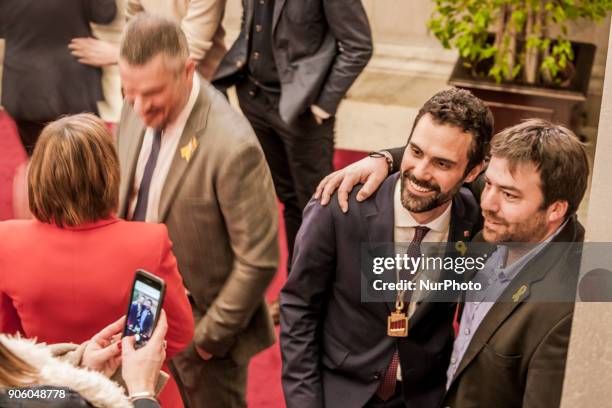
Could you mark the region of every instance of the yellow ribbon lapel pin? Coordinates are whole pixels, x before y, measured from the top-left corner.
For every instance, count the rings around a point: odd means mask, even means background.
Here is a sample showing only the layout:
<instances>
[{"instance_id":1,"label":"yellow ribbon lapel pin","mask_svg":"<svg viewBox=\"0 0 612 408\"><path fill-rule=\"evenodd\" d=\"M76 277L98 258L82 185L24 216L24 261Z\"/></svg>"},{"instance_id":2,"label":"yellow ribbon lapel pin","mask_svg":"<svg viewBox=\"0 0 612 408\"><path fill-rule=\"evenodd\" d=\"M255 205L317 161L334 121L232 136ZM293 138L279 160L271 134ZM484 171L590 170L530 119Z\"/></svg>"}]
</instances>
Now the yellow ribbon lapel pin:
<instances>
[{"instance_id":1,"label":"yellow ribbon lapel pin","mask_svg":"<svg viewBox=\"0 0 612 408\"><path fill-rule=\"evenodd\" d=\"M189 143L182 147L181 146L180 153L182 158L189 162L194 152L197 148L199 144L196 138L194 136L189 142Z\"/></svg>"},{"instance_id":2,"label":"yellow ribbon lapel pin","mask_svg":"<svg viewBox=\"0 0 612 408\"><path fill-rule=\"evenodd\" d=\"M518 302L521 298L527 291L527 287L526 285L522 285L512 296L512 298L514 302Z\"/></svg>"}]
</instances>

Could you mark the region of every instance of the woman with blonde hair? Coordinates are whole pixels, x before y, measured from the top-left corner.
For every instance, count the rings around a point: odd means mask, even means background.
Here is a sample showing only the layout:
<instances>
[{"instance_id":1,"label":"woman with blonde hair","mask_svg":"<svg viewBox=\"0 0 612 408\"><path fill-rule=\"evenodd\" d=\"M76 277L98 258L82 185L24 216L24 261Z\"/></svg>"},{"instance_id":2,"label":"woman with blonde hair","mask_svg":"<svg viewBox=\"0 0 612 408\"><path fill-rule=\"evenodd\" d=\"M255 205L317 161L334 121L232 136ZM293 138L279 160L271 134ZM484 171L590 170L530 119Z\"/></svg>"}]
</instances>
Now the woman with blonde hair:
<instances>
[{"instance_id":1,"label":"woman with blonde hair","mask_svg":"<svg viewBox=\"0 0 612 408\"><path fill-rule=\"evenodd\" d=\"M160 408L154 397L156 387L162 386L164 381L159 379L159 371L165 358L164 339L167 329L167 321L163 311L159 323L150 340L145 346L137 350L133 349L133 338L124 338L122 350L118 348L115 337L119 336L125 320L123 317L105 328L89 341L80 346L69 344L48 346L29 340L0 335L0 406L8 408L22 406L27 402L28 406L35 405L41 408L66 408L89 407L129 408L133 405L138 408ZM121 374L128 390L146 390L152 396L144 397L128 398L121 387L106 376L113 376L122 359L123 364Z\"/></svg>"},{"instance_id":2,"label":"woman with blonde hair","mask_svg":"<svg viewBox=\"0 0 612 408\"><path fill-rule=\"evenodd\" d=\"M164 308L168 316L167 354L169 359L188 345L192 339L194 327L192 314L165 225L139 222L127 222L116 217L119 193L119 165L111 134L100 119L90 114L80 114L62 118L47 125L42 132L33 154L28 176L29 207L35 219L0 222L0 236L11 238L0 240L0 333L19 333L28 338L34 337L48 344L70 342L80 344L125 313L136 269L145 269L166 281ZM171 380L161 396L161 401L165 407L182 407L182 402L175 383Z\"/></svg>"}]
</instances>

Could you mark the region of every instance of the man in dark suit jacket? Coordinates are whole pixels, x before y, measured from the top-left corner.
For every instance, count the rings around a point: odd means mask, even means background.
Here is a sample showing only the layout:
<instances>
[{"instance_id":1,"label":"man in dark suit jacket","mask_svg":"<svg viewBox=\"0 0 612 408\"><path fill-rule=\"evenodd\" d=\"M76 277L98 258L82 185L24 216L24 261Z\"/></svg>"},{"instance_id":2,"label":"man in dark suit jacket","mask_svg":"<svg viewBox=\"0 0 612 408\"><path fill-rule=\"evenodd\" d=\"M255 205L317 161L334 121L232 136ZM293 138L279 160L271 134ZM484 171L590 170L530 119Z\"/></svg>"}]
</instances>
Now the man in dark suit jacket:
<instances>
[{"instance_id":1,"label":"man in dark suit jacket","mask_svg":"<svg viewBox=\"0 0 612 408\"><path fill-rule=\"evenodd\" d=\"M587 156L583 146L571 131L542 120L534 119L506 129L494 137L491 143L491 160L485 174L485 184L481 200L484 223L482 235L475 238L494 243L505 242L533 243L529 251L523 246L498 246L476 278L491 282L487 290L491 303L466 301L447 376L447 392L443 401L444 407L497 407L506 408L558 407L560 403L580 262L580 243L584 238L584 230L576 218L575 213L586 190L589 169ZM505 256L496 258L503 251Z\"/></svg>"},{"instance_id":2,"label":"man in dark suit jacket","mask_svg":"<svg viewBox=\"0 0 612 408\"><path fill-rule=\"evenodd\" d=\"M140 295L137 300L130 305L130 309L127 317L129 322L127 322L128 326L134 326L138 324L142 310L144 309L144 296Z\"/></svg>"},{"instance_id":3,"label":"man in dark suit jacket","mask_svg":"<svg viewBox=\"0 0 612 408\"><path fill-rule=\"evenodd\" d=\"M451 303L421 303L410 313L408 337L397 340L387 335L387 318L394 308L385 302L362 302L360 272L362 261L360 254L363 243L389 243L416 240L419 229L426 232L419 238L427 242L463 241L477 232L480 224L478 204L472 194L461 186L464 181L471 181L480 173L492 130L492 115L484 104L467 91L451 89L439 93L430 99L419 112L402 164L401 172L387 179L375 196L363 203L355 203L353 193L350 213L344 215L335 202L325 208L314 200L306 207L303 225L298 236L292 271L281 293L281 348L283 360L283 385L287 407L388 407L397 406L436 407L444 393L445 377L453 335L452 324L455 308ZM384 384L391 380L391 390Z\"/></svg>"},{"instance_id":4,"label":"man in dark suit jacket","mask_svg":"<svg viewBox=\"0 0 612 408\"><path fill-rule=\"evenodd\" d=\"M368 20L360 0L243 0L243 15L240 35L222 61L212 82L221 89L235 84L241 108L253 127L262 147L271 170L277 195L284 205L284 218L290 258L302 217L302 212L320 179L332 170L334 117L341 100L367 63L372 53L372 41Z\"/></svg>"},{"instance_id":5,"label":"man in dark suit jacket","mask_svg":"<svg viewBox=\"0 0 612 408\"><path fill-rule=\"evenodd\" d=\"M141 315L139 319L140 329L141 327L140 333L147 337L150 336L150 332L154 319L154 313L152 307L152 302L150 299L146 299L144 309L142 310Z\"/></svg>"}]
</instances>

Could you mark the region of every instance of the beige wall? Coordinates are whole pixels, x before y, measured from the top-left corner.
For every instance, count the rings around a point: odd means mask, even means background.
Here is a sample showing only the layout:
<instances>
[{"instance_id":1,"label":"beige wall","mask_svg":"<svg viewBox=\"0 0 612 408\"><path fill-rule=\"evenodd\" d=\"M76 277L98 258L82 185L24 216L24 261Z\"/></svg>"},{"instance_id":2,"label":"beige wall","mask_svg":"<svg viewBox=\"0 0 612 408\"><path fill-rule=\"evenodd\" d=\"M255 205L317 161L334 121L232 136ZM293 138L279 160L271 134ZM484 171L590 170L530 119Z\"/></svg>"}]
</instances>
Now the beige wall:
<instances>
[{"instance_id":1,"label":"beige wall","mask_svg":"<svg viewBox=\"0 0 612 408\"><path fill-rule=\"evenodd\" d=\"M588 407L608 407L612 406L612 348L612 303L578 303L575 311L566 372L564 391L561 408ZM606 74L593 171L591 191L589 201L587 231L587 240L593 242L612 242L612 213L609 206L612 201L612 163L609 159L612 155L612 101L612 53L608 52Z\"/></svg>"}]
</instances>

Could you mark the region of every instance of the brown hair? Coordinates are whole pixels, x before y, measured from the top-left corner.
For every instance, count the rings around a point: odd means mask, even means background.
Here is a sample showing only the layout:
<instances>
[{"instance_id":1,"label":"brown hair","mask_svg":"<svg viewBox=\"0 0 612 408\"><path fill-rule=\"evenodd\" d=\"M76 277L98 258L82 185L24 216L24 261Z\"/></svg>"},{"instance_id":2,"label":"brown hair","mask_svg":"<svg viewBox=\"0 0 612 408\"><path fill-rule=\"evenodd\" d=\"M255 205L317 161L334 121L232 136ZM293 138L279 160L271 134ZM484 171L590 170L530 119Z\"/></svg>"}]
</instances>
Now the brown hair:
<instances>
[{"instance_id":1,"label":"brown hair","mask_svg":"<svg viewBox=\"0 0 612 408\"><path fill-rule=\"evenodd\" d=\"M179 25L173 21L160 16L153 15L145 13L139 13L135 18L131 19L124 29L120 44L120 57L126 61L129 65L144 65L150 61L159 54L165 55L167 62L173 61L176 69L180 69L189 55L189 50L187 40Z\"/></svg>"},{"instance_id":2,"label":"brown hair","mask_svg":"<svg viewBox=\"0 0 612 408\"><path fill-rule=\"evenodd\" d=\"M39 220L48 223L54 223L61 227L66 226L76 226L84 223L107 218L117 209L119 192L119 165L111 134L101 119L91 114L79 114L64 117L49 124L43 129L33 154L28 176L28 192L31 213Z\"/></svg>"},{"instance_id":3,"label":"brown hair","mask_svg":"<svg viewBox=\"0 0 612 408\"><path fill-rule=\"evenodd\" d=\"M427 114L431 115L435 123L440 125L455 126L472 135L472 143L468 152L468 163L465 170L466 174L485 159L489 150L489 143L493 134L493 114L487 105L468 90L456 88L451 88L439 92L430 98L419 111L412 126L411 135L420 119Z\"/></svg>"},{"instance_id":4,"label":"brown hair","mask_svg":"<svg viewBox=\"0 0 612 408\"><path fill-rule=\"evenodd\" d=\"M556 125L542 119L529 119L517 125L505 129L493 137L491 144L491 155L496 157L505 158L508 162L510 171L513 175L519 164L532 163L539 171L541 182L541 189L544 197L543 210L556 201L567 201L568 207L566 217L575 213L586 191L589 172L589 165L587 156L584 146L572 131L562 126Z\"/></svg>"},{"instance_id":5,"label":"brown hair","mask_svg":"<svg viewBox=\"0 0 612 408\"><path fill-rule=\"evenodd\" d=\"M36 382L38 375L38 371L29 364L18 357L0 340L0 386L8 388L30 385Z\"/></svg>"}]
</instances>

